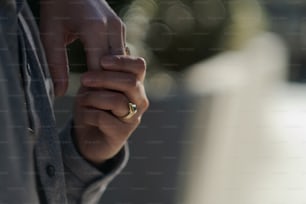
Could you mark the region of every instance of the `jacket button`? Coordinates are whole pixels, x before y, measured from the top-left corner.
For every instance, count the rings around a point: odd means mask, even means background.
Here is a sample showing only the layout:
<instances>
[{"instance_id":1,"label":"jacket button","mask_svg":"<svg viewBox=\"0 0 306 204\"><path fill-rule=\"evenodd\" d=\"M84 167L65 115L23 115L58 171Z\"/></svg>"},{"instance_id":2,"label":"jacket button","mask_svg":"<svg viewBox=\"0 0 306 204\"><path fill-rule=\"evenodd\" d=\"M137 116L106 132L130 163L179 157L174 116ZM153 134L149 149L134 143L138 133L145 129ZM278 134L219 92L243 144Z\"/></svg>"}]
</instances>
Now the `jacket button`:
<instances>
[{"instance_id":1,"label":"jacket button","mask_svg":"<svg viewBox=\"0 0 306 204\"><path fill-rule=\"evenodd\" d=\"M55 167L52 165L47 165L46 170L47 175L51 178L55 176Z\"/></svg>"}]
</instances>

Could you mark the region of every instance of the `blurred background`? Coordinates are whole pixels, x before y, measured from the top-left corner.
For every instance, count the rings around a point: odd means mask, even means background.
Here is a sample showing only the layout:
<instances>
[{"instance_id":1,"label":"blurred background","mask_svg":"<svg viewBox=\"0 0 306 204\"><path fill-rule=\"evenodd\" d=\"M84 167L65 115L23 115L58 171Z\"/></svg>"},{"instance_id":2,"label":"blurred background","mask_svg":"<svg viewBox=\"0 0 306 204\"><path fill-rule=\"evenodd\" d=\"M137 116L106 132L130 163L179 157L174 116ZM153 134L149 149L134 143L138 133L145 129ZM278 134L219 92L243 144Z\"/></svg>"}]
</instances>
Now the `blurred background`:
<instances>
[{"instance_id":1,"label":"blurred background","mask_svg":"<svg viewBox=\"0 0 306 204\"><path fill-rule=\"evenodd\" d=\"M102 198L100 203L115 204L272 204L306 204L306 83L305 57L306 47L306 1L300 0L111 0L110 4L127 25L127 41L133 55L145 57L148 65L146 87L151 104L140 126L130 139L130 161L120 176L113 181ZM86 70L86 63L80 42L75 42L69 49L71 80L68 95L56 100L56 112L59 128L63 125L71 110L72 101L78 87L80 74Z\"/></svg>"}]
</instances>

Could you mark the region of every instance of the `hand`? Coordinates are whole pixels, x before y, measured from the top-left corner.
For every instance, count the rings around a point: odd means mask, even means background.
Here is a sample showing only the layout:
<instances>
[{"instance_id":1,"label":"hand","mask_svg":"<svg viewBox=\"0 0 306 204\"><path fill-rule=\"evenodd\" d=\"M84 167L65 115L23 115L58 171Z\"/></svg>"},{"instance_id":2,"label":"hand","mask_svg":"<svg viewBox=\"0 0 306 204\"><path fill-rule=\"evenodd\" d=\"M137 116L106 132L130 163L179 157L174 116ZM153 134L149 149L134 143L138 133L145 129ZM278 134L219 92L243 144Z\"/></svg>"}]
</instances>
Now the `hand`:
<instances>
[{"instance_id":1,"label":"hand","mask_svg":"<svg viewBox=\"0 0 306 204\"><path fill-rule=\"evenodd\" d=\"M83 75L81 79L82 86L78 93L76 101L74 120L76 136L76 144L83 157L92 163L97 165L108 159L116 155L123 146L128 138L139 124L143 113L148 107L148 101L143 84L145 75L146 66L143 59L127 56L107 56L102 59L102 65L103 69L88 72ZM138 112L131 119L121 119L129 112L128 105L129 101L137 105Z\"/></svg>"},{"instance_id":2,"label":"hand","mask_svg":"<svg viewBox=\"0 0 306 204\"><path fill-rule=\"evenodd\" d=\"M121 21L104 0L41 0L40 21L40 27L41 37L46 54L47 60L54 85L55 93L58 96L64 95L68 86L68 66L66 50L66 46L75 40L79 38L83 44L86 53L88 70L98 70L100 66L99 64L101 57L107 54L119 54L123 53L125 37L125 29L123 24Z\"/></svg>"}]
</instances>

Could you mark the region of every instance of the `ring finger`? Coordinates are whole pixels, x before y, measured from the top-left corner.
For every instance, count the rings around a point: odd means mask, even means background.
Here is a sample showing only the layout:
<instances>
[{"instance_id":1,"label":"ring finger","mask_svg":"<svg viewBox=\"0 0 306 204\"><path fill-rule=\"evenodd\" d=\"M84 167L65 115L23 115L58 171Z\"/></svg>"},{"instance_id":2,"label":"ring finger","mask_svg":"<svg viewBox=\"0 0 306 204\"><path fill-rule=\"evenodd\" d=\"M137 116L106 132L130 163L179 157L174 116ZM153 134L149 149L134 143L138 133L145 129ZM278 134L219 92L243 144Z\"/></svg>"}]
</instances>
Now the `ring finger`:
<instances>
[{"instance_id":1,"label":"ring finger","mask_svg":"<svg viewBox=\"0 0 306 204\"><path fill-rule=\"evenodd\" d=\"M88 90L80 95L80 97L79 101L80 105L97 109L105 110L109 111L115 116L119 118L122 118L128 114L130 110L128 105L130 101L129 100L125 95L119 92L111 91L107 90L103 89L105 90L93 91Z\"/></svg>"}]
</instances>

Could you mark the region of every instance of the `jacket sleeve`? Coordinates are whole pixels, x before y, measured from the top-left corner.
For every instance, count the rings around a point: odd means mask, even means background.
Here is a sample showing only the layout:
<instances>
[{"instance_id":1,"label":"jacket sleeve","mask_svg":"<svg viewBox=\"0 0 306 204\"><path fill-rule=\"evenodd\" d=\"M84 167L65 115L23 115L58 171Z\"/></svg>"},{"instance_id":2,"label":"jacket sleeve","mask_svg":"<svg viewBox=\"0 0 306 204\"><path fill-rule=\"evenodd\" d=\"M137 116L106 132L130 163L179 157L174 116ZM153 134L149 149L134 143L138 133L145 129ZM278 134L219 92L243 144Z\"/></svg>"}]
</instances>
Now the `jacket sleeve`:
<instances>
[{"instance_id":1,"label":"jacket sleeve","mask_svg":"<svg viewBox=\"0 0 306 204\"><path fill-rule=\"evenodd\" d=\"M19 49L18 42L18 30L16 10L16 4L11 0L4 0L0 2L0 90L0 171L0 203L37 203L38 199L35 192L34 174L29 172L34 172L32 154L33 144L33 140L27 133L27 125L24 95L22 91L21 81L19 69L19 58L18 53Z\"/></svg>"},{"instance_id":2,"label":"jacket sleeve","mask_svg":"<svg viewBox=\"0 0 306 204\"><path fill-rule=\"evenodd\" d=\"M77 150L74 144L72 137L73 137L72 124L70 121L62 130L60 133L60 137L64 167L66 186L67 197L69 203L92 204L98 203L98 201L108 185L116 175L118 175L125 166L127 162L128 158L128 147L126 144L121 150L118 154L111 159L107 161L107 168L99 169L93 166L82 157Z\"/></svg>"}]
</instances>

